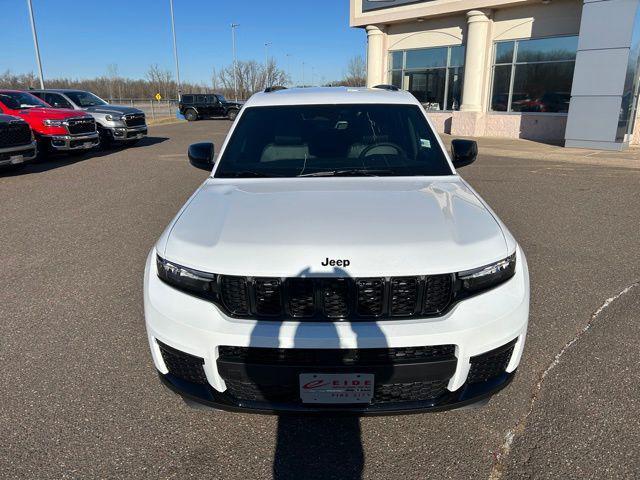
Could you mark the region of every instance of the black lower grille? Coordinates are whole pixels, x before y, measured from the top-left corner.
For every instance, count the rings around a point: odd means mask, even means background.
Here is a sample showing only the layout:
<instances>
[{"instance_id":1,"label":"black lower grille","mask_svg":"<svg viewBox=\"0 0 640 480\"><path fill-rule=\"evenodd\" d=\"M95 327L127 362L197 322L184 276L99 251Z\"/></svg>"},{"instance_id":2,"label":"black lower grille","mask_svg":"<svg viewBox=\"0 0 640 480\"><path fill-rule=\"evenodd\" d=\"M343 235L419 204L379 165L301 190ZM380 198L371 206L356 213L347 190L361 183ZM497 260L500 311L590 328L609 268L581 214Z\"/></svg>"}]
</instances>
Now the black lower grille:
<instances>
[{"instance_id":1,"label":"black lower grille","mask_svg":"<svg viewBox=\"0 0 640 480\"><path fill-rule=\"evenodd\" d=\"M448 380L435 380L433 381L402 383L394 383L375 385L372 405L387 403L419 401L426 401L435 399L447 393ZM259 385L255 383L226 380L228 394L241 401L300 403L298 385L293 384L272 386Z\"/></svg>"},{"instance_id":2,"label":"black lower grille","mask_svg":"<svg viewBox=\"0 0 640 480\"><path fill-rule=\"evenodd\" d=\"M302 349L298 348L288 349L252 347L220 346L218 351L220 360L258 364L277 365L368 365L395 364L403 362L426 362L454 358L455 346L449 344L444 345L392 348L338 349Z\"/></svg>"},{"instance_id":3,"label":"black lower grille","mask_svg":"<svg viewBox=\"0 0 640 480\"><path fill-rule=\"evenodd\" d=\"M219 275L219 302L232 315L251 318L275 316L314 320L350 320L397 317L407 317L415 315L438 315L445 311L452 302L453 292L453 275L447 274L417 277L373 278L259 278Z\"/></svg>"},{"instance_id":4,"label":"black lower grille","mask_svg":"<svg viewBox=\"0 0 640 480\"><path fill-rule=\"evenodd\" d=\"M0 148L5 148L15 146L25 145L31 143L31 130L29 126L26 122L16 121L14 122L4 123L0 123Z\"/></svg>"},{"instance_id":5,"label":"black lower grille","mask_svg":"<svg viewBox=\"0 0 640 480\"><path fill-rule=\"evenodd\" d=\"M202 358L191 355L171 347L159 341L157 341L159 347L165 364L170 374L183 380L198 384L208 385L205 373L203 368L204 362Z\"/></svg>"},{"instance_id":6,"label":"black lower grille","mask_svg":"<svg viewBox=\"0 0 640 480\"><path fill-rule=\"evenodd\" d=\"M96 127L95 120L91 117L87 117L85 118L72 118L67 121L68 125L68 130L70 134L74 135L79 134L92 133L96 131Z\"/></svg>"},{"instance_id":7,"label":"black lower grille","mask_svg":"<svg viewBox=\"0 0 640 480\"><path fill-rule=\"evenodd\" d=\"M467 383L477 383L486 381L499 376L504 373L510 360L516 343L516 339L501 347L477 356L472 357L470 362L471 366L467 379Z\"/></svg>"},{"instance_id":8,"label":"black lower grille","mask_svg":"<svg viewBox=\"0 0 640 480\"><path fill-rule=\"evenodd\" d=\"M124 116L124 121L127 127L129 127L144 126L146 123L145 116L142 112L138 114L129 114Z\"/></svg>"}]
</instances>

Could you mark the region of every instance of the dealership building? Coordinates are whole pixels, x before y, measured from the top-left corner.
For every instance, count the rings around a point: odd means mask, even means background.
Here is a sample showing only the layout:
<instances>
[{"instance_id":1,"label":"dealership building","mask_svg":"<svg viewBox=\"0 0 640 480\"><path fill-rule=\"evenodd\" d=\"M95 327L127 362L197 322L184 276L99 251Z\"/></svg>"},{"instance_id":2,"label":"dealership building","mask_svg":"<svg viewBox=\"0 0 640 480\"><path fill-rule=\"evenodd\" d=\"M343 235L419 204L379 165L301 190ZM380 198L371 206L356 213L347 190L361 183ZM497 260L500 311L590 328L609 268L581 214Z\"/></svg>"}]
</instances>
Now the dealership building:
<instances>
[{"instance_id":1,"label":"dealership building","mask_svg":"<svg viewBox=\"0 0 640 480\"><path fill-rule=\"evenodd\" d=\"M461 136L484 136L522 138L563 144L568 147L620 150L640 142L640 122L636 122L639 81L640 0L534 0L350 0L350 26L367 29L367 85L391 84L411 92L421 102L439 131Z\"/></svg>"}]
</instances>

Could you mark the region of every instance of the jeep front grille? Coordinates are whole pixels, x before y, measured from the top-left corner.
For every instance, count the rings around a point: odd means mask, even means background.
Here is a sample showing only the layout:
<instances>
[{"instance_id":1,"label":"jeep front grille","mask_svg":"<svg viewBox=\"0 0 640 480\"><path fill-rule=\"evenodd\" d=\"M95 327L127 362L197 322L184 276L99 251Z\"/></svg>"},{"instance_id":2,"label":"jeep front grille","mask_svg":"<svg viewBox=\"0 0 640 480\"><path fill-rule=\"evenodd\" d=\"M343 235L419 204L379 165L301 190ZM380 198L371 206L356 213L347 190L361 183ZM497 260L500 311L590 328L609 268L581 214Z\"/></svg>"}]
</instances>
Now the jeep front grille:
<instances>
[{"instance_id":1,"label":"jeep front grille","mask_svg":"<svg viewBox=\"0 0 640 480\"><path fill-rule=\"evenodd\" d=\"M25 145L31 143L31 130L29 126L26 122L12 122L4 124L0 124L0 148L6 148L8 147Z\"/></svg>"},{"instance_id":2,"label":"jeep front grille","mask_svg":"<svg viewBox=\"0 0 640 480\"><path fill-rule=\"evenodd\" d=\"M390 278L259 278L219 275L219 302L231 315L243 318L264 318L273 317L306 320L340 320L345 319L400 318L420 315L427 316L441 314L451 304L453 287L453 276L448 274L439 275Z\"/></svg>"},{"instance_id":3,"label":"jeep front grille","mask_svg":"<svg viewBox=\"0 0 640 480\"><path fill-rule=\"evenodd\" d=\"M96 131L96 125L95 120L91 117L82 117L78 118L72 118L67 120L68 128L69 133L73 135L82 134L92 133Z\"/></svg>"}]
</instances>

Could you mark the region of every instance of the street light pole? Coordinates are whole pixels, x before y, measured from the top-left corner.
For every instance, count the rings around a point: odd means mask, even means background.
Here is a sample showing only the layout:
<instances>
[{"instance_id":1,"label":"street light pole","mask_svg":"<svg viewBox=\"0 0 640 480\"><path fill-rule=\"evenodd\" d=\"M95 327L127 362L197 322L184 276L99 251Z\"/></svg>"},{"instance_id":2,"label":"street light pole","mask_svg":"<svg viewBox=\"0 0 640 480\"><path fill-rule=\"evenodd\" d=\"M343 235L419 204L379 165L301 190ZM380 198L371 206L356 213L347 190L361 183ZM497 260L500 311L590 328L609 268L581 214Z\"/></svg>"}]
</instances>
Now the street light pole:
<instances>
[{"instance_id":1,"label":"street light pole","mask_svg":"<svg viewBox=\"0 0 640 480\"><path fill-rule=\"evenodd\" d=\"M30 17L31 26L37 63L39 75L40 89L45 89L44 85L43 74L38 41L36 30L35 22L32 4L32 0L27 0Z\"/></svg>"},{"instance_id":2,"label":"street light pole","mask_svg":"<svg viewBox=\"0 0 640 480\"><path fill-rule=\"evenodd\" d=\"M267 42L264 44L265 50L265 68L267 67L268 63L268 47L272 45L272 43L271 42Z\"/></svg>"},{"instance_id":3,"label":"street light pole","mask_svg":"<svg viewBox=\"0 0 640 480\"><path fill-rule=\"evenodd\" d=\"M232 39L232 43L233 73L234 89L235 101L238 102L237 83L237 68L236 53L235 30L240 24L235 23L231 23Z\"/></svg>"},{"instance_id":4,"label":"street light pole","mask_svg":"<svg viewBox=\"0 0 640 480\"><path fill-rule=\"evenodd\" d=\"M293 79L291 75L290 62L290 57L293 56L289 53L286 53L285 56L287 60L287 74L289 77L289 81L292 85L294 84Z\"/></svg>"},{"instance_id":5,"label":"street light pole","mask_svg":"<svg viewBox=\"0 0 640 480\"><path fill-rule=\"evenodd\" d=\"M175 30L174 17L173 0L169 0L170 6L171 24L173 40L173 46L175 62L176 73L177 83L177 89L178 99L180 102L181 96L181 89L180 84L181 86L180 78L179 63L177 49L176 35Z\"/></svg>"}]
</instances>

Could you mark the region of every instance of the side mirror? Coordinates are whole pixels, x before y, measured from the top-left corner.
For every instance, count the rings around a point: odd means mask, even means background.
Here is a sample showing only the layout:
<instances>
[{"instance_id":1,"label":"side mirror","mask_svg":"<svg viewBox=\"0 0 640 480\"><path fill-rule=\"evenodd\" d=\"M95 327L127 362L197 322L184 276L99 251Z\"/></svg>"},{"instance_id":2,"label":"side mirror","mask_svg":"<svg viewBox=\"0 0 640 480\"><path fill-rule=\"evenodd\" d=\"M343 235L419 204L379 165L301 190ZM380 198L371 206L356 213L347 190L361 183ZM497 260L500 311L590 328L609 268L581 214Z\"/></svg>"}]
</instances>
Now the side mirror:
<instances>
[{"instance_id":1,"label":"side mirror","mask_svg":"<svg viewBox=\"0 0 640 480\"><path fill-rule=\"evenodd\" d=\"M473 163L477 159L478 150L476 141L459 139L454 139L451 143L452 162L455 168L459 168Z\"/></svg>"},{"instance_id":2,"label":"side mirror","mask_svg":"<svg viewBox=\"0 0 640 480\"><path fill-rule=\"evenodd\" d=\"M196 143L189 146L188 151L188 157L190 162L194 167L206 170L211 171L214 165L214 144L210 142L204 142L200 143Z\"/></svg>"}]
</instances>

